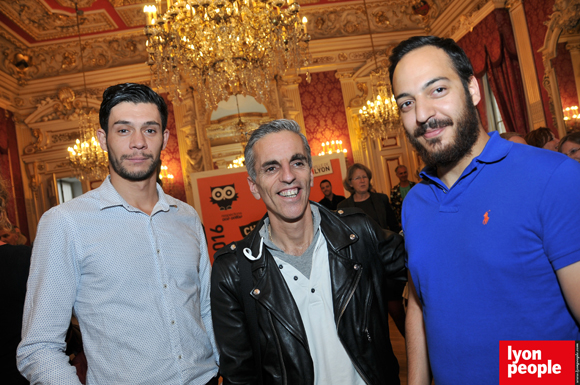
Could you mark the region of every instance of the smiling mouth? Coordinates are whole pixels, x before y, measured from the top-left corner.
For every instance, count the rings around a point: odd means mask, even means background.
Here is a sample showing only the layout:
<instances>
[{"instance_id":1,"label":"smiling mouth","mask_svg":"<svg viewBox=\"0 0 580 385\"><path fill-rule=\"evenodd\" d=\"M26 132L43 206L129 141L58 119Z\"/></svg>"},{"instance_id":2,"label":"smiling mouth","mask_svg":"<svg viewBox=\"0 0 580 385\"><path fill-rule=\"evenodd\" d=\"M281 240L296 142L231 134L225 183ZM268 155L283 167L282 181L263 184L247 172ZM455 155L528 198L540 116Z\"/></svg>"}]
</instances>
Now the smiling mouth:
<instances>
[{"instance_id":1,"label":"smiling mouth","mask_svg":"<svg viewBox=\"0 0 580 385\"><path fill-rule=\"evenodd\" d=\"M281 191L278 193L280 196L292 198L297 196L298 194L299 189L297 188L293 188L295 189L289 189Z\"/></svg>"}]
</instances>

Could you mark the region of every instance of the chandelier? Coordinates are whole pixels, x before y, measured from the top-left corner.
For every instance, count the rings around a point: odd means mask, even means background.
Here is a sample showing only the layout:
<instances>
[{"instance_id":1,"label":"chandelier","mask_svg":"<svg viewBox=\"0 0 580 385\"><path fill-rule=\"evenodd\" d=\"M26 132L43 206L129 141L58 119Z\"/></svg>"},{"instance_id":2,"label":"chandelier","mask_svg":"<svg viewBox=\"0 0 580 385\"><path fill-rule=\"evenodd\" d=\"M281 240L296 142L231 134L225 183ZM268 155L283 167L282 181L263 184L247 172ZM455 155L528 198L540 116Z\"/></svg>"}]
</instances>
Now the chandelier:
<instances>
[{"instance_id":1,"label":"chandelier","mask_svg":"<svg viewBox=\"0 0 580 385\"><path fill-rule=\"evenodd\" d=\"M371 71L371 80L372 96L359 111L359 117L361 124L361 136L364 141L368 138L374 139L386 137L390 133L400 133L401 127L398 108L390 84L388 70L384 67L379 68L377 62L370 22L366 4L366 0L363 1L371 41L372 53L375 64L375 71Z\"/></svg>"},{"instance_id":2,"label":"chandelier","mask_svg":"<svg viewBox=\"0 0 580 385\"><path fill-rule=\"evenodd\" d=\"M76 144L72 147L68 147L69 157L70 164L74 171L75 176L80 179L103 180L108 173L108 158L106 153L101 148L95 137L97 128L99 124L97 114L89 109L88 100L88 96L84 69L83 50L81 41L80 22L79 18L84 12L78 9L75 3L80 53L81 59L81 67L83 78L85 94L86 108L87 112L83 110L79 111L79 124L80 138L76 140Z\"/></svg>"},{"instance_id":3,"label":"chandelier","mask_svg":"<svg viewBox=\"0 0 580 385\"><path fill-rule=\"evenodd\" d=\"M287 69L298 69L309 64L308 44L310 39L306 26L307 19L299 17L300 5L294 0L167 0L167 8L163 14L161 0L156 0L156 6L145 6L144 11L148 17L145 32L147 39L148 62L157 87L168 90L177 103L181 100L181 80L191 84L205 102L206 108L213 108L222 100L227 99L230 94L253 95L258 102L264 104L270 102L270 83L277 76L284 75Z\"/></svg>"}]
</instances>

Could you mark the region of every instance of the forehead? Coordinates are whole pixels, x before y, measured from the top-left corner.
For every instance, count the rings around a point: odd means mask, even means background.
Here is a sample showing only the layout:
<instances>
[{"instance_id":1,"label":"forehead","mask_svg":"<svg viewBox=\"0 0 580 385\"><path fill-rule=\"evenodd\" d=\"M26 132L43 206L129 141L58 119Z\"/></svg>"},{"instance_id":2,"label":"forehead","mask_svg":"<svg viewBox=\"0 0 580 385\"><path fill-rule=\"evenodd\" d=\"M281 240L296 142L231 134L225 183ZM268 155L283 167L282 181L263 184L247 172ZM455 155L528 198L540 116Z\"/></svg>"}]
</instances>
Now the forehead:
<instances>
[{"instance_id":1,"label":"forehead","mask_svg":"<svg viewBox=\"0 0 580 385\"><path fill-rule=\"evenodd\" d=\"M258 168L263 162L289 160L293 155L300 154L306 156L302 140L298 134L290 131L280 131L282 132L271 133L258 140L254 146L254 154L257 160L257 164Z\"/></svg>"},{"instance_id":2,"label":"forehead","mask_svg":"<svg viewBox=\"0 0 580 385\"><path fill-rule=\"evenodd\" d=\"M367 175L367 174L364 169L357 168L353 173L353 175Z\"/></svg>"},{"instance_id":3,"label":"forehead","mask_svg":"<svg viewBox=\"0 0 580 385\"><path fill-rule=\"evenodd\" d=\"M407 170L408 169L404 166L400 166L397 170L397 172L406 172Z\"/></svg>"},{"instance_id":4,"label":"forehead","mask_svg":"<svg viewBox=\"0 0 580 385\"><path fill-rule=\"evenodd\" d=\"M433 46L425 46L414 50L405 55L399 62L396 67L393 76L393 86L395 95L402 93L413 93L418 91L430 80L443 77L453 80L460 80L450 58L444 50Z\"/></svg>"},{"instance_id":5,"label":"forehead","mask_svg":"<svg viewBox=\"0 0 580 385\"><path fill-rule=\"evenodd\" d=\"M110 124L114 124L119 119L127 120L132 119L144 119L148 121L161 121L161 117L158 109L156 105L152 103L143 103L121 102L113 107L111 110L109 122Z\"/></svg>"}]
</instances>

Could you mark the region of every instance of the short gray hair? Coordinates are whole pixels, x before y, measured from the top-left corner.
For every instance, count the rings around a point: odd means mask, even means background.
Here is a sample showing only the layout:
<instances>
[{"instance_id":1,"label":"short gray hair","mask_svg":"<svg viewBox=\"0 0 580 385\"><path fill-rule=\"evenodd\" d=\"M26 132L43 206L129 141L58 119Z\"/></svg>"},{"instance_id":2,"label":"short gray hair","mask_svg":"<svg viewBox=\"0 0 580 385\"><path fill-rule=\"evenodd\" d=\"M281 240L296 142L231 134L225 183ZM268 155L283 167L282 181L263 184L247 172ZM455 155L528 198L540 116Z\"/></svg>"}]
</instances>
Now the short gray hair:
<instances>
[{"instance_id":1,"label":"short gray hair","mask_svg":"<svg viewBox=\"0 0 580 385\"><path fill-rule=\"evenodd\" d=\"M261 125L260 127L253 131L244 151L245 163L250 178L255 181L257 174L255 168L255 164L256 160L253 148L256 143L265 136L272 133L276 133L284 131L289 131L298 134L302 140L305 154L307 158L309 167L312 168L312 162L311 149L305 136L303 135L297 122L286 119L278 119Z\"/></svg>"}]
</instances>

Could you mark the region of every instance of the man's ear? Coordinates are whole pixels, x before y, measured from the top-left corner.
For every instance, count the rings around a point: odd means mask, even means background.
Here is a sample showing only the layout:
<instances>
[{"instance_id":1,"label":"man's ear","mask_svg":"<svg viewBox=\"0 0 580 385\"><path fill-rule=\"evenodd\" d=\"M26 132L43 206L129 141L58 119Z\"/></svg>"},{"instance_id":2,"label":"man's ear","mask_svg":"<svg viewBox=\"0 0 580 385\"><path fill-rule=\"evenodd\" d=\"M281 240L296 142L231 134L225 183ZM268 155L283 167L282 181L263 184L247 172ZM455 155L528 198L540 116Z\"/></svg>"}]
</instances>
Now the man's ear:
<instances>
[{"instance_id":1,"label":"man's ear","mask_svg":"<svg viewBox=\"0 0 580 385\"><path fill-rule=\"evenodd\" d=\"M100 127L97 131L97 136L100 146L104 151L108 151L107 146L106 139L106 135L107 135L103 129L101 128Z\"/></svg>"},{"instance_id":2,"label":"man's ear","mask_svg":"<svg viewBox=\"0 0 580 385\"><path fill-rule=\"evenodd\" d=\"M477 78L476 77L472 75L469 81L468 88L470 94L472 99L472 101L475 106L481 101L481 97L480 90Z\"/></svg>"},{"instance_id":3,"label":"man's ear","mask_svg":"<svg viewBox=\"0 0 580 385\"><path fill-rule=\"evenodd\" d=\"M255 199L260 200L261 198L261 197L256 184L251 178L252 177L248 176L247 179L249 186L251 192Z\"/></svg>"},{"instance_id":4,"label":"man's ear","mask_svg":"<svg viewBox=\"0 0 580 385\"><path fill-rule=\"evenodd\" d=\"M162 150L164 150L166 148L170 134L168 129L165 129L163 132L163 143Z\"/></svg>"}]
</instances>

